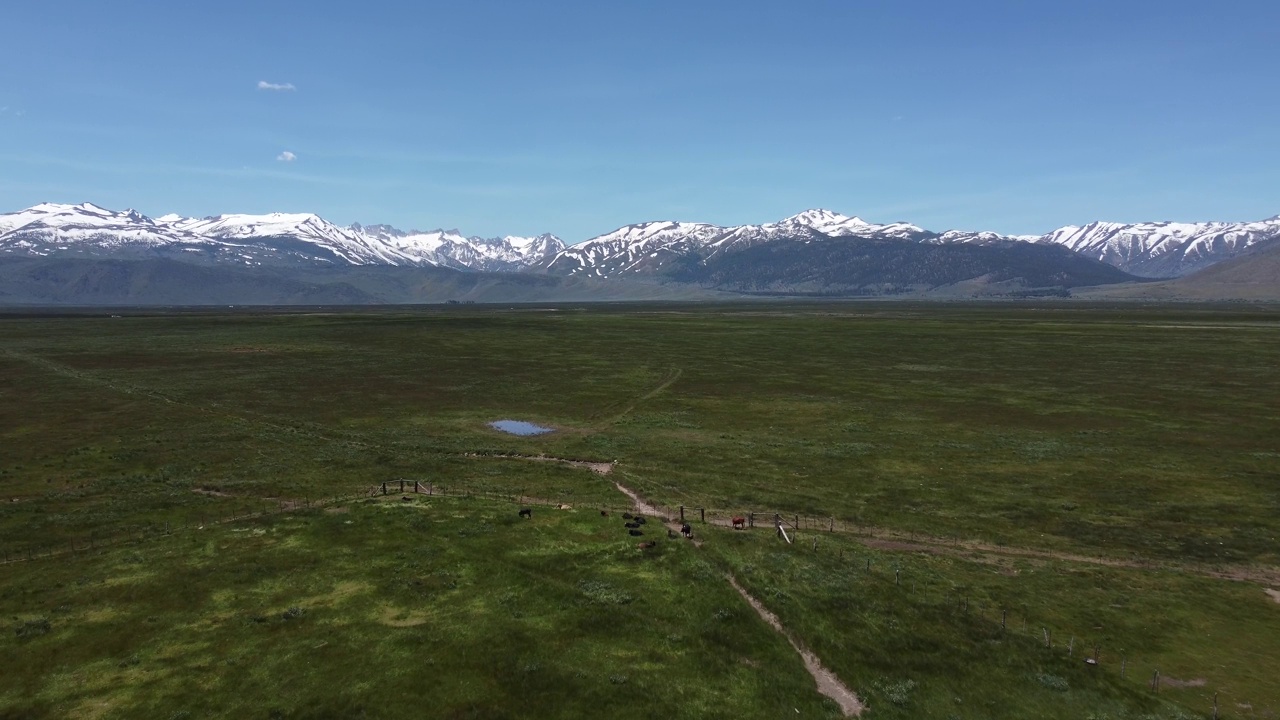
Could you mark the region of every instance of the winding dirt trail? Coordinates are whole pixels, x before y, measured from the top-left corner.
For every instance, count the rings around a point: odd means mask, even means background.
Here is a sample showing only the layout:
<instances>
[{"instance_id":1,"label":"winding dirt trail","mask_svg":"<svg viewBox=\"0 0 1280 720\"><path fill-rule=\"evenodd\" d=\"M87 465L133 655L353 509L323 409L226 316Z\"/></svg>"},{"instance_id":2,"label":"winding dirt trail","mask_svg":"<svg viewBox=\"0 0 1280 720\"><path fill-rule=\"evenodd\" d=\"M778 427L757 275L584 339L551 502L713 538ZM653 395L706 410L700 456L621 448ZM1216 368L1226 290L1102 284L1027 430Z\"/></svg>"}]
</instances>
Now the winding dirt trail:
<instances>
[{"instance_id":1,"label":"winding dirt trail","mask_svg":"<svg viewBox=\"0 0 1280 720\"><path fill-rule=\"evenodd\" d=\"M601 421L595 426L595 430L601 430L618 422L634 410L639 404L656 396L666 390L682 376L682 368L672 368L664 377L658 386L629 403L619 412Z\"/></svg>"}]
</instances>

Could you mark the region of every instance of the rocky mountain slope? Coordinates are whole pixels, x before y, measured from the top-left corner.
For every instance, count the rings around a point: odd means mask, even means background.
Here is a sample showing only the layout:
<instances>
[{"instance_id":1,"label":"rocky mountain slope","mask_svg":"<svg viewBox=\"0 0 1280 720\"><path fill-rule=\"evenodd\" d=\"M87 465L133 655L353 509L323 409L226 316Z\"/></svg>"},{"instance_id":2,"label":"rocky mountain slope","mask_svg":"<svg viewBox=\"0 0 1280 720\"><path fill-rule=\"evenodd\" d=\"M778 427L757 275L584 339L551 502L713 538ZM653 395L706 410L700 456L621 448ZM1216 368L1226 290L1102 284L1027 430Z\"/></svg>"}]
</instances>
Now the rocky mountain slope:
<instances>
[{"instance_id":1,"label":"rocky mountain slope","mask_svg":"<svg viewBox=\"0 0 1280 720\"><path fill-rule=\"evenodd\" d=\"M1265 220L1254 222L1214 222L1192 223L1156 222L1130 224L1096 222L1080 227L1066 226L1038 238L1033 242L1059 245L1143 277L1176 277L1185 275L1237 256L1254 248L1280 242L1280 215Z\"/></svg>"},{"instance_id":2,"label":"rocky mountain slope","mask_svg":"<svg viewBox=\"0 0 1280 720\"><path fill-rule=\"evenodd\" d=\"M298 267L283 266L205 265L159 258L125 260L72 257L0 257L0 305L148 306L273 305L351 305L462 302L540 302L646 300L658 299L704 300L720 294L694 286L623 281L605 281L530 273L498 273L465 271L433 266L350 265Z\"/></svg>"},{"instance_id":3,"label":"rocky mountain slope","mask_svg":"<svg viewBox=\"0 0 1280 720\"><path fill-rule=\"evenodd\" d=\"M1011 241L979 245L959 244L942 245L852 236L800 242L776 241L762 243L743 250L698 261L689 259L667 271L670 279L714 289L756 294L872 295L934 294L955 297L1067 295L1070 288L1133 281L1137 278L1104 263L1073 253L1065 248Z\"/></svg>"}]
</instances>

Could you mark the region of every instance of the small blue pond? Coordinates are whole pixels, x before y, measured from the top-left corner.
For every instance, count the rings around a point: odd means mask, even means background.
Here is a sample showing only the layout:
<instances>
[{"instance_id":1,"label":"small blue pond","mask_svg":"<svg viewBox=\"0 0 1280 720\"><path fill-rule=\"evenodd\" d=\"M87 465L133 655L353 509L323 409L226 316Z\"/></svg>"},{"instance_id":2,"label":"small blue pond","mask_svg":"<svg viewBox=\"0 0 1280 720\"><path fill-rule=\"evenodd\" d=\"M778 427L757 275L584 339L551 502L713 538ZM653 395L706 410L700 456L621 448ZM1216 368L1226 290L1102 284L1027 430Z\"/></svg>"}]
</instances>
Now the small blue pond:
<instances>
[{"instance_id":1,"label":"small blue pond","mask_svg":"<svg viewBox=\"0 0 1280 720\"><path fill-rule=\"evenodd\" d=\"M542 434L553 432L553 429L536 425L525 421L509 420L499 420L489 423L490 426L502 432L522 436L529 436Z\"/></svg>"}]
</instances>

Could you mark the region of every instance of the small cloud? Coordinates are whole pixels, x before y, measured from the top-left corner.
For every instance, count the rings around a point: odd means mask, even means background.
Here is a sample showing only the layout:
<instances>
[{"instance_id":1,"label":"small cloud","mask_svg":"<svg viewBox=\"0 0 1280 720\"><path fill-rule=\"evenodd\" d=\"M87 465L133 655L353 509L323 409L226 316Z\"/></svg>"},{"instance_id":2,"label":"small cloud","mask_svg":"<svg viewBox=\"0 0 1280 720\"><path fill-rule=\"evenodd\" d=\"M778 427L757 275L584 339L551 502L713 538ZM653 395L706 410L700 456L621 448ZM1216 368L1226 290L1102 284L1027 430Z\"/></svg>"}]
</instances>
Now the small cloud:
<instances>
[{"instance_id":1,"label":"small cloud","mask_svg":"<svg viewBox=\"0 0 1280 720\"><path fill-rule=\"evenodd\" d=\"M275 158L279 161L289 163L294 162L297 158L296 154L290 151L285 150Z\"/></svg>"},{"instance_id":2,"label":"small cloud","mask_svg":"<svg viewBox=\"0 0 1280 720\"><path fill-rule=\"evenodd\" d=\"M266 81L259 81L257 84L257 89L271 91L295 91L296 87L291 83L274 83Z\"/></svg>"}]
</instances>

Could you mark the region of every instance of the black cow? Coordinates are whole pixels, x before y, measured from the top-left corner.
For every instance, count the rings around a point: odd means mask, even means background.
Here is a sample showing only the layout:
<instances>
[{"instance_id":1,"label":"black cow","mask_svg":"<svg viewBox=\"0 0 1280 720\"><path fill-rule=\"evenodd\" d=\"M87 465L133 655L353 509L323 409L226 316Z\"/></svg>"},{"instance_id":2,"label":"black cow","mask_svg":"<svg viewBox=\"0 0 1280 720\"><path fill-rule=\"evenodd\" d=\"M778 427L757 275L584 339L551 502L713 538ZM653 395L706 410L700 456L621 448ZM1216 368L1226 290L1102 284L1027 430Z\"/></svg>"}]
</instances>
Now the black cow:
<instances>
[{"instance_id":1,"label":"black cow","mask_svg":"<svg viewBox=\"0 0 1280 720\"><path fill-rule=\"evenodd\" d=\"M629 512L625 512L622 514L622 518L626 520L629 520L633 518L632 514L628 513Z\"/></svg>"},{"instance_id":2,"label":"black cow","mask_svg":"<svg viewBox=\"0 0 1280 720\"><path fill-rule=\"evenodd\" d=\"M634 522L635 522L642 525L646 523L646 519L642 516L637 515L636 517L635 515Z\"/></svg>"},{"instance_id":3,"label":"black cow","mask_svg":"<svg viewBox=\"0 0 1280 720\"><path fill-rule=\"evenodd\" d=\"M629 532L630 535L636 537L643 536L643 531L636 529L630 529Z\"/></svg>"},{"instance_id":4,"label":"black cow","mask_svg":"<svg viewBox=\"0 0 1280 720\"><path fill-rule=\"evenodd\" d=\"M608 517L609 513L605 510L600 510L600 515L603 517Z\"/></svg>"},{"instance_id":5,"label":"black cow","mask_svg":"<svg viewBox=\"0 0 1280 720\"><path fill-rule=\"evenodd\" d=\"M692 535L692 527L686 523L681 526L681 532L686 538L690 538Z\"/></svg>"},{"instance_id":6,"label":"black cow","mask_svg":"<svg viewBox=\"0 0 1280 720\"><path fill-rule=\"evenodd\" d=\"M632 522L624 523L624 527L631 529L636 529L640 527L639 523Z\"/></svg>"},{"instance_id":7,"label":"black cow","mask_svg":"<svg viewBox=\"0 0 1280 720\"><path fill-rule=\"evenodd\" d=\"M532 511L531 508L524 508L519 511L519 516L523 518L531 518Z\"/></svg>"}]
</instances>

